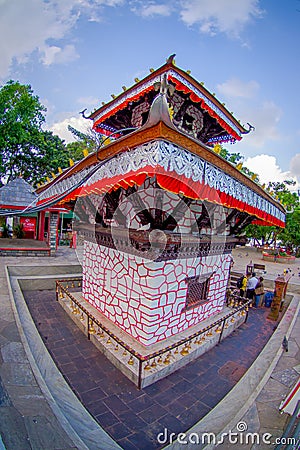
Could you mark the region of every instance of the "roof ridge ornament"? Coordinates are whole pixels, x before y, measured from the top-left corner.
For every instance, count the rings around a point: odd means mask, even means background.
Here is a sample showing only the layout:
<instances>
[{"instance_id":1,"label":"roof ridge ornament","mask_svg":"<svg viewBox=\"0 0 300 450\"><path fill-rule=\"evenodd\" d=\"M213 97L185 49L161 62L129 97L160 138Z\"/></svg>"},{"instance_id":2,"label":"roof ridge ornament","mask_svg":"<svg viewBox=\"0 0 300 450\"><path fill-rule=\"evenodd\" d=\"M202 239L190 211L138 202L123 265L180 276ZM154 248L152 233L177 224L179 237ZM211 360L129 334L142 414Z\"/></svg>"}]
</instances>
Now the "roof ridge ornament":
<instances>
[{"instance_id":1,"label":"roof ridge ornament","mask_svg":"<svg viewBox=\"0 0 300 450\"><path fill-rule=\"evenodd\" d=\"M247 121L248 129L244 134L248 134L249 133L253 130L255 130L255 127L253 126L248 122Z\"/></svg>"},{"instance_id":2,"label":"roof ridge ornament","mask_svg":"<svg viewBox=\"0 0 300 450\"><path fill-rule=\"evenodd\" d=\"M175 90L175 86L167 82L167 74L163 74L162 79L162 81L155 82L154 85L154 90L157 91L159 90L160 94L161 95L165 95L166 97L169 93L169 96L172 96L174 94Z\"/></svg>"},{"instance_id":3,"label":"roof ridge ornament","mask_svg":"<svg viewBox=\"0 0 300 450\"><path fill-rule=\"evenodd\" d=\"M169 64L175 65L175 59L174 59L176 55L175 53L171 55L167 58L166 63Z\"/></svg>"},{"instance_id":4,"label":"roof ridge ornament","mask_svg":"<svg viewBox=\"0 0 300 450\"><path fill-rule=\"evenodd\" d=\"M151 105L147 121L140 129L145 129L150 127L156 124L161 121L170 127L175 129L170 114L169 106L167 100L167 95L172 96L175 90L175 87L167 82L167 74L163 74L161 81L154 83L154 87L155 91L159 91L159 93Z\"/></svg>"}]
</instances>

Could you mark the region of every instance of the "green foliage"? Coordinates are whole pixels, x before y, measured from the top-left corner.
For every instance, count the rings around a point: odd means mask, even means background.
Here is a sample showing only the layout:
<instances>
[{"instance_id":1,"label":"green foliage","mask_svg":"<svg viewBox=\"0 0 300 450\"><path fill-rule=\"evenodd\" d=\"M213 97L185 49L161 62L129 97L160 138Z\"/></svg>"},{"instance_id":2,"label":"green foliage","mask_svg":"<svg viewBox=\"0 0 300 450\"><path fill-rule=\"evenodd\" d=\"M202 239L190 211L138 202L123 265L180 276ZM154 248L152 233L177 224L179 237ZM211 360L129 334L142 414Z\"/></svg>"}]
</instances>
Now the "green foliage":
<instances>
[{"instance_id":1,"label":"green foliage","mask_svg":"<svg viewBox=\"0 0 300 450\"><path fill-rule=\"evenodd\" d=\"M221 146L220 156L227 160L228 161L234 164L236 164L242 160L243 158L241 154L239 153L231 153L226 149L222 147Z\"/></svg>"},{"instance_id":2,"label":"green foliage","mask_svg":"<svg viewBox=\"0 0 300 450\"><path fill-rule=\"evenodd\" d=\"M66 151L69 159L71 159L74 161L78 161L82 159L83 157L83 152L87 147L85 143L85 142L76 141L74 142L68 143L66 146Z\"/></svg>"},{"instance_id":3,"label":"green foliage","mask_svg":"<svg viewBox=\"0 0 300 450\"><path fill-rule=\"evenodd\" d=\"M103 139L102 135L96 132L92 129L87 130L86 134L82 132L69 125L68 129L82 146L90 151L96 151L99 146L102 143ZM83 157L81 156L80 160Z\"/></svg>"},{"instance_id":4,"label":"green foliage","mask_svg":"<svg viewBox=\"0 0 300 450\"><path fill-rule=\"evenodd\" d=\"M40 102L38 97L34 95L30 85L22 85L18 82L11 80L0 88L0 171L1 183L8 182L18 176L20 176L28 182L34 185L38 182L44 180L47 175L52 171L56 172L59 166L68 166L68 159L63 141L51 132L42 129L45 119L46 108Z\"/></svg>"},{"instance_id":5,"label":"green foliage","mask_svg":"<svg viewBox=\"0 0 300 450\"><path fill-rule=\"evenodd\" d=\"M290 249L297 250L300 246L300 209L299 198L297 194L290 191L288 187L293 186L295 183L289 179L283 182L275 182L269 183L269 188L277 195L279 200L285 205L287 211L286 218L286 227L283 229L276 227L270 227L255 225L249 225L246 229L246 236L255 240L256 243L264 245L266 244L275 246L279 241Z\"/></svg>"},{"instance_id":6,"label":"green foliage","mask_svg":"<svg viewBox=\"0 0 300 450\"><path fill-rule=\"evenodd\" d=\"M13 232L16 237L16 238L20 239L24 238L25 234L24 230L23 229L23 225L21 224L16 225L13 229Z\"/></svg>"},{"instance_id":7,"label":"green foliage","mask_svg":"<svg viewBox=\"0 0 300 450\"><path fill-rule=\"evenodd\" d=\"M2 226L2 237L5 238L9 238L9 229L8 225L4 224Z\"/></svg>"},{"instance_id":8,"label":"green foliage","mask_svg":"<svg viewBox=\"0 0 300 450\"><path fill-rule=\"evenodd\" d=\"M299 204L292 213L288 213L286 217L286 225L285 229L281 231L279 236L281 241L285 245L289 248L296 250L300 248L300 206Z\"/></svg>"},{"instance_id":9,"label":"green foliage","mask_svg":"<svg viewBox=\"0 0 300 450\"><path fill-rule=\"evenodd\" d=\"M288 186L292 186L296 183L292 180L286 180L283 182L270 182L268 186L270 190L274 192L285 207L287 211L288 212L294 209L299 203L299 199L297 194L293 193L289 190Z\"/></svg>"}]
</instances>

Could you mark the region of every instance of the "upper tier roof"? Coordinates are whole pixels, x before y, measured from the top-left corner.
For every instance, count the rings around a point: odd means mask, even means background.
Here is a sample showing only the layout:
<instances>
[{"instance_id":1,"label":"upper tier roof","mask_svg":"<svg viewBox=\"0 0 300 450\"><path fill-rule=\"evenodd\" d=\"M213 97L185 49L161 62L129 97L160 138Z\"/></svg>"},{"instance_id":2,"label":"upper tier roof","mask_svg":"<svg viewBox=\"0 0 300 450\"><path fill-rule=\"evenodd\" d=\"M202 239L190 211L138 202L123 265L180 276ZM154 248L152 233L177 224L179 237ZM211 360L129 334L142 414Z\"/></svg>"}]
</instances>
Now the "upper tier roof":
<instances>
[{"instance_id":1,"label":"upper tier roof","mask_svg":"<svg viewBox=\"0 0 300 450\"><path fill-rule=\"evenodd\" d=\"M247 130L225 107L219 100L204 87L203 83L197 81L186 72L176 67L172 55L165 64L156 70L152 70L150 74L141 81L137 80L136 84L129 88L123 87L124 92L117 96L111 101L90 114L89 119L93 120L93 129L105 135L119 136L118 131L125 129L140 128L147 120L151 105L161 89L164 83L173 124L180 131L192 137L209 146L224 142L234 142L241 139L243 134L248 133L251 127Z\"/></svg>"},{"instance_id":2,"label":"upper tier roof","mask_svg":"<svg viewBox=\"0 0 300 450\"><path fill-rule=\"evenodd\" d=\"M169 174L173 175L174 164L179 166L175 178L179 176L179 184L184 183L187 188L184 192L179 185L173 186L172 192L182 192L189 197L210 201L246 212L266 225L284 226L284 207L260 186L231 163L223 158L195 135L176 123L170 116L169 100L177 93L169 79L171 75L176 81L182 71L174 68L170 61L157 71L159 79L150 77L149 87L158 82L158 89L143 122L133 131L120 127L115 135L117 139L111 142L104 140L95 153L91 154L65 171L45 186L40 187L37 191L39 195L38 205L46 207L52 204L65 204L78 198L92 193L101 194L123 185L139 184L142 176L156 176L164 186ZM94 126L99 126L111 117L126 117L126 111L135 103L130 100L133 90L128 97L122 96L109 104L110 113L104 107L89 116L94 119ZM247 131L228 112L226 117L231 125L231 134L234 126L241 134ZM194 105L191 92L186 100L190 108ZM220 103L211 95L211 105L217 108ZM127 103L128 108L119 109L123 115L119 116L116 108ZM191 175L194 166L200 168L197 177ZM147 77L141 84L141 93L145 88ZM190 183L194 186L192 194L189 190ZM137 163L133 163L136 153ZM204 96L204 87L200 94ZM204 100L200 102L203 108ZM166 154L164 148L169 148ZM213 193L218 193L217 199ZM170 159L170 164L165 165Z\"/></svg>"}]
</instances>

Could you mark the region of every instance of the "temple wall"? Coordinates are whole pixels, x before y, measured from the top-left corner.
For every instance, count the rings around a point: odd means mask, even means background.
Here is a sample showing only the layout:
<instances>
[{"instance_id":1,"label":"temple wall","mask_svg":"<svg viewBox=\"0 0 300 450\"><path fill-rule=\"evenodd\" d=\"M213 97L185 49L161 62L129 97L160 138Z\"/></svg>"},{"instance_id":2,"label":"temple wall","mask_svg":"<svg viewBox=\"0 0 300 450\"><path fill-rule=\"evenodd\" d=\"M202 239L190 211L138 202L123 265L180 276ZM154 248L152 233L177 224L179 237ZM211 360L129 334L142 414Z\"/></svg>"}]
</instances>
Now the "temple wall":
<instances>
[{"instance_id":1,"label":"temple wall","mask_svg":"<svg viewBox=\"0 0 300 450\"><path fill-rule=\"evenodd\" d=\"M228 254L209 256L202 258L181 259L156 262L131 255L90 242L85 240L83 270L83 296L92 305L123 330L145 345L149 345L181 332L218 312L222 310L225 299L225 295L229 272L230 258ZM185 278L207 274L215 271L211 278L207 302L189 309L185 310L188 285Z\"/></svg>"}]
</instances>

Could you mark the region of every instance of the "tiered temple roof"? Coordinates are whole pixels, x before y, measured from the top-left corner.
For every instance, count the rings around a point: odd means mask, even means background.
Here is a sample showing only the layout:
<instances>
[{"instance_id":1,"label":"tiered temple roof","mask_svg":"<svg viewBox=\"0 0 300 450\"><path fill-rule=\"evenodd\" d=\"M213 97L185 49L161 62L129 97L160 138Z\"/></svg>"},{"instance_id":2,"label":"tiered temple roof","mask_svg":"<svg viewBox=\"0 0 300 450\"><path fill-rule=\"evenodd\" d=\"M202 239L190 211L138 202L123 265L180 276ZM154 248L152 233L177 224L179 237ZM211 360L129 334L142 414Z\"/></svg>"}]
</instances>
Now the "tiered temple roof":
<instances>
[{"instance_id":1,"label":"tiered temple roof","mask_svg":"<svg viewBox=\"0 0 300 450\"><path fill-rule=\"evenodd\" d=\"M217 153L215 145L224 142L234 142L250 131L241 125L223 105L199 83L188 74L174 65L173 56L164 65L128 89L108 103L89 115L95 130L113 139L104 138L103 145L95 152L77 163L55 179L37 190L41 206L55 203L64 204L72 204L76 198L93 194L105 194L120 189L142 185L146 177L155 177L158 186L172 193L182 195L186 198L211 202L236 210L240 216L236 216L238 222L247 219L247 223L255 221L260 224L284 227L285 213L283 206L268 192Z\"/></svg>"}]
</instances>

